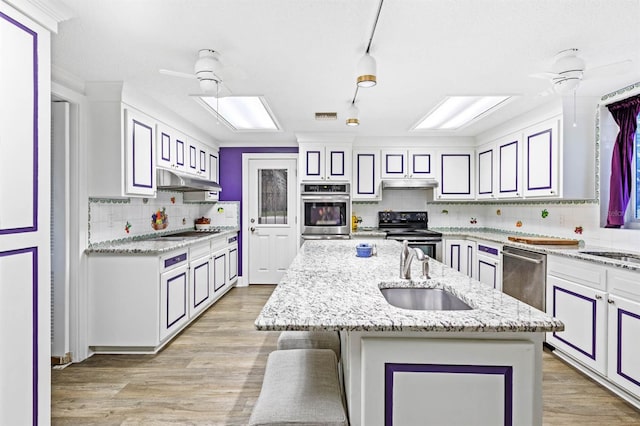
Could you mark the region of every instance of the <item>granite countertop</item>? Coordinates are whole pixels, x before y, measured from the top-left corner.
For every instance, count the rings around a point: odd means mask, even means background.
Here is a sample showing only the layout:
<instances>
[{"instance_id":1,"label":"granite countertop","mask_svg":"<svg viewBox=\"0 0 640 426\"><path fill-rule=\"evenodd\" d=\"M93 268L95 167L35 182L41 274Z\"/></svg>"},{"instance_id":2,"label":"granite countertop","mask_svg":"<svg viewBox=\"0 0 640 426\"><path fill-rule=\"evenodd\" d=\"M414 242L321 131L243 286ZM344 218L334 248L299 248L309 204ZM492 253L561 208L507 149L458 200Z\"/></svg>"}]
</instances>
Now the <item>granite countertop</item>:
<instances>
[{"instance_id":1,"label":"granite countertop","mask_svg":"<svg viewBox=\"0 0 640 426\"><path fill-rule=\"evenodd\" d=\"M444 237L456 237L487 241L551 255L558 255L600 264L608 266L612 266L633 271L640 271L640 263L622 261L614 259L586 254L582 251L615 252L621 252L634 254L640 257L640 252L633 252L626 250L621 250L605 247L585 244L582 242L577 246L539 245L535 245L510 241L507 237L515 235L514 233L494 231L472 230L459 230L453 231L449 230L437 229L442 232Z\"/></svg>"},{"instance_id":2,"label":"granite countertop","mask_svg":"<svg viewBox=\"0 0 640 426\"><path fill-rule=\"evenodd\" d=\"M399 279L399 258L401 244L397 241L373 239L378 255L366 258L357 257L355 247L363 240L327 241L306 241L256 320L254 325L260 330L331 330L386 331L461 332L542 332L563 330L564 326L560 321L526 304L454 270L435 260L430 260L430 280L419 279L421 266L416 260L412 265L412 280ZM380 287L432 287L443 288L457 296L474 309L464 311L426 311L401 309L388 304L380 291Z\"/></svg>"},{"instance_id":3,"label":"granite countertop","mask_svg":"<svg viewBox=\"0 0 640 426\"><path fill-rule=\"evenodd\" d=\"M119 254L142 255L151 255L164 253L183 248L215 238L232 236L238 232L238 228L235 227L231 228L221 228L220 232L202 232L202 236L197 238L191 238L180 241L164 240L160 239L160 234L147 238L142 237L123 241L108 242L96 244L91 246L84 251L88 254ZM184 231L177 231L176 233Z\"/></svg>"}]
</instances>

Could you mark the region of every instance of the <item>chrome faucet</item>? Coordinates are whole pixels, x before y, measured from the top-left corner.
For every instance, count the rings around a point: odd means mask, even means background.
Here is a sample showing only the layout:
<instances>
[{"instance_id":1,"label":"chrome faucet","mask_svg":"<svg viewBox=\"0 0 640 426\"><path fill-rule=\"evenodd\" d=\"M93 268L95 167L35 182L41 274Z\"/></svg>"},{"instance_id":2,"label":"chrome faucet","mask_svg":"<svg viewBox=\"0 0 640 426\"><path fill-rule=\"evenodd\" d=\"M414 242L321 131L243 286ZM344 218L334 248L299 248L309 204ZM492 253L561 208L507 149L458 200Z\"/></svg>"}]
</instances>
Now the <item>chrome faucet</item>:
<instances>
[{"instance_id":1,"label":"chrome faucet","mask_svg":"<svg viewBox=\"0 0 640 426\"><path fill-rule=\"evenodd\" d=\"M422 262L422 277L428 279L429 278L429 257L419 248L410 249L407 240L403 241L403 247L400 256L400 279L411 279L411 271L410 267L413 259L415 257Z\"/></svg>"}]
</instances>

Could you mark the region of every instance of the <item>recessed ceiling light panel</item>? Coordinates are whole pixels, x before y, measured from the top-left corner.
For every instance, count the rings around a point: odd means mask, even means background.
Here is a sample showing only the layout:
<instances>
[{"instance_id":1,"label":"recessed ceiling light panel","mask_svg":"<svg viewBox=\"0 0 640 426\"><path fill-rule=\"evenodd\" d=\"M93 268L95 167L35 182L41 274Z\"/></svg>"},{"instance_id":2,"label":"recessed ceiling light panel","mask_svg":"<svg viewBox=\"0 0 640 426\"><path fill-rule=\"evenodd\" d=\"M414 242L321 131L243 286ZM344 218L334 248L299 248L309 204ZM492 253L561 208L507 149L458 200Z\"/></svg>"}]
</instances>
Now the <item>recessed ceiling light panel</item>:
<instances>
[{"instance_id":1,"label":"recessed ceiling light panel","mask_svg":"<svg viewBox=\"0 0 640 426\"><path fill-rule=\"evenodd\" d=\"M512 97L508 96L451 96L446 98L433 109L419 122L410 130L457 130L481 118L494 111L507 102Z\"/></svg>"},{"instance_id":2,"label":"recessed ceiling light panel","mask_svg":"<svg viewBox=\"0 0 640 426\"><path fill-rule=\"evenodd\" d=\"M281 131L265 99L260 96L229 96L217 98L214 96L197 96L196 99L234 131Z\"/></svg>"}]
</instances>

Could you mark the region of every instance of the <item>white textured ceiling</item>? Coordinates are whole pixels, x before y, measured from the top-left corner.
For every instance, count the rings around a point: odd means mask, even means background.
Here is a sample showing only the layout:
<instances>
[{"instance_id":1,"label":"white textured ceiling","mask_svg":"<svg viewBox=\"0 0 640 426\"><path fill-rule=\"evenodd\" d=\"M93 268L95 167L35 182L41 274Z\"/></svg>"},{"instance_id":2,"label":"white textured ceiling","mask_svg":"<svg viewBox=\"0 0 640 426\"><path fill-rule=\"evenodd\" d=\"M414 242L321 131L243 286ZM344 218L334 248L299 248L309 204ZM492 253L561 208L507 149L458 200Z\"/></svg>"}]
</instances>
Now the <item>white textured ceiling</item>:
<instances>
[{"instance_id":1,"label":"white textured ceiling","mask_svg":"<svg viewBox=\"0 0 640 426\"><path fill-rule=\"evenodd\" d=\"M355 90L355 67L360 56L364 53L380 1L376 0L62 0L76 16L60 25L59 33L52 38L53 67L86 81L124 81L182 116L223 143L276 144L295 141L295 134L313 132L351 134L360 139L375 137L422 137L409 129L446 95L491 94L521 95L506 107L480 122L452 134L462 136L475 135L507 119L549 101L550 97L535 96L549 87L548 82L527 76L548 70L555 52L569 48L579 48L588 68L632 58L632 72L582 82L577 96L601 95L640 80L640 0L385 0L370 52L378 63L378 86L358 91L361 125L355 129L344 126L345 114ZM200 48L216 49L227 66L227 85L235 95L265 95L284 131L277 133L234 133L223 126L187 95L198 91L197 81L160 75L159 68L191 72ZM318 122L313 119L315 111L337 111L339 120Z\"/></svg>"}]
</instances>

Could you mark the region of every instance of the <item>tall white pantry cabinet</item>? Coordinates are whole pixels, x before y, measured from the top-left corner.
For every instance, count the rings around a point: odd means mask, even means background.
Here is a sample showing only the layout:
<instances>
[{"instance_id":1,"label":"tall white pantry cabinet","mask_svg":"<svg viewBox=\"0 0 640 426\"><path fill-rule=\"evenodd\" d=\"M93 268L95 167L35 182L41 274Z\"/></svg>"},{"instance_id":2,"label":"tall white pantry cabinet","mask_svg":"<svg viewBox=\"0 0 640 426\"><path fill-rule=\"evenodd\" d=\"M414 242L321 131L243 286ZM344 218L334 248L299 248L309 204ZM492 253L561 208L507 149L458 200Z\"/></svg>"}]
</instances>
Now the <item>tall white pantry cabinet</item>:
<instances>
[{"instance_id":1,"label":"tall white pantry cabinet","mask_svg":"<svg viewBox=\"0 0 640 426\"><path fill-rule=\"evenodd\" d=\"M33 12L36 16L29 17L4 2L0 2L0 191L1 199L0 205L0 340L5 350L0 351L0 425L27 425L48 424L50 420L50 235L50 187L51 135L50 30L57 31L57 22L35 8Z\"/></svg>"}]
</instances>

